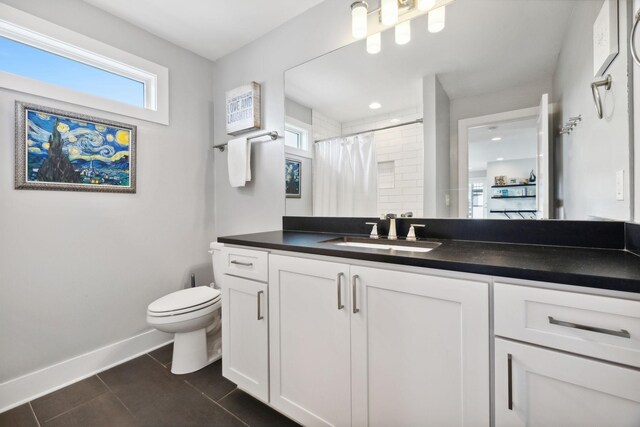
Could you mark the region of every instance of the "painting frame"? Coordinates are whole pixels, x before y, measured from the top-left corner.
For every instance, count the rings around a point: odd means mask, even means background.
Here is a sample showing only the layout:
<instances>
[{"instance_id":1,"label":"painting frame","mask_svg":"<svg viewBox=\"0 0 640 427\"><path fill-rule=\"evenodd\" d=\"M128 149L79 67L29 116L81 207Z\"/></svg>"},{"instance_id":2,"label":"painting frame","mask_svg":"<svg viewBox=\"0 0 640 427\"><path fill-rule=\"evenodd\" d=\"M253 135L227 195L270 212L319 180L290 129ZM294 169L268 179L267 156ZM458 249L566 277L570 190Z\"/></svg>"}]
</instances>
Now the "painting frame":
<instances>
[{"instance_id":1,"label":"painting frame","mask_svg":"<svg viewBox=\"0 0 640 427\"><path fill-rule=\"evenodd\" d=\"M301 198L302 196L301 192L302 188L302 161L297 159L291 158L285 158L285 190L286 198ZM291 167L291 173L289 173L290 165Z\"/></svg>"},{"instance_id":2,"label":"painting frame","mask_svg":"<svg viewBox=\"0 0 640 427\"><path fill-rule=\"evenodd\" d=\"M83 114L15 100L15 189L93 192L120 193L136 193L137 189L136 166L137 136L137 126ZM110 127L125 132L128 164L127 173L127 185L103 183L96 179L89 183L62 181L47 181L33 180L29 177L32 171L28 166L30 141L28 134L29 130L29 112L59 118L63 120L80 122L86 125ZM80 173L75 168L74 173ZM61 135L59 140L63 140ZM65 156L70 163L69 158Z\"/></svg>"}]
</instances>

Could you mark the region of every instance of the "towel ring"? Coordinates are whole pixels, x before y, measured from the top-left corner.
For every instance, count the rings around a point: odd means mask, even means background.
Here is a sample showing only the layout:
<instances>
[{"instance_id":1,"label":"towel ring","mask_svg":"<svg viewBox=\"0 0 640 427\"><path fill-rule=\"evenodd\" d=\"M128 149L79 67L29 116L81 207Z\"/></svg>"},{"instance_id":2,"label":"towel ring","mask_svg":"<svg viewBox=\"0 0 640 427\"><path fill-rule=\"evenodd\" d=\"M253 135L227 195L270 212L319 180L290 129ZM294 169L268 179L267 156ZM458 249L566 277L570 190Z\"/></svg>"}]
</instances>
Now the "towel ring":
<instances>
[{"instance_id":1,"label":"towel ring","mask_svg":"<svg viewBox=\"0 0 640 427\"><path fill-rule=\"evenodd\" d=\"M640 22L640 11L639 9L635 16L633 25L630 37L630 48L632 56L636 64L640 65L640 59L636 50L635 41L635 35L638 25Z\"/></svg>"},{"instance_id":2,"label":"towel ring","mask_svg":"<svg viewBox=\"0 0 640 427\"><path fill-rule=\"evenodd\" d=\"M611 89L612 79L611 75L609 74L600 80L591 83L592 93L597 113L599 119L603 119L603 109L601 97L599 91L599 87L604 86L607 91Z\"/></svg>"}]
</instances>

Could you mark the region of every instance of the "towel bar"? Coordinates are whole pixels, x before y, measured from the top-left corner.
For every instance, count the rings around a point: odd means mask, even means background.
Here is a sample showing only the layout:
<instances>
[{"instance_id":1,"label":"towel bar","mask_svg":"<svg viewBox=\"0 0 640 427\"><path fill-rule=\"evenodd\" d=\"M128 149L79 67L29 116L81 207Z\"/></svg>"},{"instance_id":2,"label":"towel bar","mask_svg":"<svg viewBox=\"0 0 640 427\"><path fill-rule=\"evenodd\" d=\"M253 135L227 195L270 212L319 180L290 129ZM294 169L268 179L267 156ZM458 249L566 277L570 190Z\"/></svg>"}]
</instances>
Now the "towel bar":
<instances>
[{"instance_id":1,"label":"towel bar","mask_svg":"<svg viewBox=\"0 0 640 427\"><path fill-rule=\"evenodd\" d=\"M279 138L280 137L278 132L276 131L268 131L262 133L247 137L247 140L252 140L260 138L267 136L269 136L271 140L275 140ZM223 152L228 144L224 143L225 144L215 145L211 148L216 148Z\"/></svg>"}]
</instances>

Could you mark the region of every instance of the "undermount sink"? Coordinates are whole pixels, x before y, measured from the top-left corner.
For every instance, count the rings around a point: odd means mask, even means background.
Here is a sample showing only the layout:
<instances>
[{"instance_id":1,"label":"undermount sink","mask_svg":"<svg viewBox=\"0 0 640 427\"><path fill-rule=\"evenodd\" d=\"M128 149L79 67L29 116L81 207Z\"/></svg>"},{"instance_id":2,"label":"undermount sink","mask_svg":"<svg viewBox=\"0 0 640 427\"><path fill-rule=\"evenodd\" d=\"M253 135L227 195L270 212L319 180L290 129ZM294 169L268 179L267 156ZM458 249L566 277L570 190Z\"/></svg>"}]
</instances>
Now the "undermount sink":
<instances>
[{"instance_id":1,"label":"undermount sink","mask_svg":"<svg viewBox=\"0 0 640 427\"><path fill-rule=\"evenodd\" d=\"M343 237L335 239L327 240L320 243L327 243L342 246L373 249L386 250L391 252L396 251L404 252L425 253L434 249L441 245L441 242L425 241L388 240L386 239L382 239L378 240L369 238L349 237Z\"/></svg>"}]
</instances>

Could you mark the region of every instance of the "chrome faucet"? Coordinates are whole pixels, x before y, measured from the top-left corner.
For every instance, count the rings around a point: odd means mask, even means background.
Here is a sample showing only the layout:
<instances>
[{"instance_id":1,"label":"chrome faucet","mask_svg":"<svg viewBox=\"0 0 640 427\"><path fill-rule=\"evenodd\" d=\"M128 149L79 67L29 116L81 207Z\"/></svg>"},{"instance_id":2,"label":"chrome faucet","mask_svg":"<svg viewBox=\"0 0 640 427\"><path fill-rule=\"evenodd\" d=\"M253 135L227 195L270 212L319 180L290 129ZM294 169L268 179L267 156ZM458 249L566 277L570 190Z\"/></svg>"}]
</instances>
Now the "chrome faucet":
<instances>
[{"instance_id":1,"label":"chrome faucet","mask_svg":"<svg viewBox=\"0 0 640 427\"><path fill-rule=\"evenodd\" d=\"M378 224L375 222L367 222L366 225L371 225L373 226L369 237L372 239L379 239L379 236L377 228Z\"/></svg>"},{"instance_id":2,"label":"chrome faucet","mask_svg":"<svg viewBox=\"0 0 640 427\"><path fill-rule=\"evenodd\" d=\"M415 232L415 227L423 228L426 226L423 224L411 224L410 227L409 231L406 238L407 241L417 241L417 238Z\"/></svg>"},{"instance_id":3,"label":"chrome faucet","mask_svg":"<svg viewBox=\"0 0 640 427\"><path fill-rule=\"evenodd\" d=\"M389 220L389 228L388 239L391 240L397 240L398 237L396 231L396 215L394 214L388 214L384 217Z\"/></svg>"}]
</instances>

